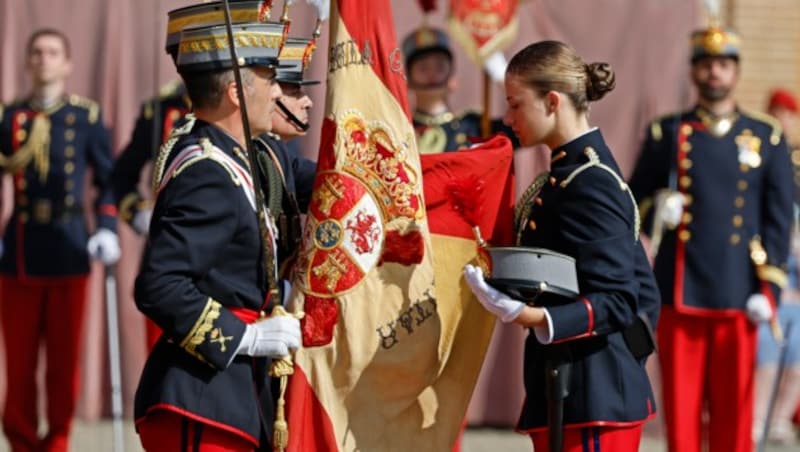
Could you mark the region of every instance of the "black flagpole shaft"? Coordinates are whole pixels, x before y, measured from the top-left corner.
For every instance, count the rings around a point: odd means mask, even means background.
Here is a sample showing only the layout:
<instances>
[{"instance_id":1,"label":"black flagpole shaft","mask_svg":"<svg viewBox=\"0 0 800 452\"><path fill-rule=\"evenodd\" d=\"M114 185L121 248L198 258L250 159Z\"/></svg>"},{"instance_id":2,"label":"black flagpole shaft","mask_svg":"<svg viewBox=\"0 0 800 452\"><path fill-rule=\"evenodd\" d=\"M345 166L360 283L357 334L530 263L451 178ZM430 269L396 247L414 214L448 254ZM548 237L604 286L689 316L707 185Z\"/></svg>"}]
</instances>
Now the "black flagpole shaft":
<instances>
[{"instance_id":1,"label":"black flagpole shaft","mask_svg":"<svg viewBox=\"0 0 800 452\"><path fill-rule=\"evenodd\" d=\"M229 5L229 0L223 0L225 21L230 53L239 102L245 138L245 147L248 157L251 176L253 180L259 231L262 237L262 247L263 267L267 275L268 290L273 291L276 287L275 277L270 270L273 266L268 261L273 254L268 252L272 244L267 242L271 235L267 233L266 214L264 209L265 201L261 187L259 171L246 105L244 91L232 26L232 22Z\"/></svg>"}]
</instances>

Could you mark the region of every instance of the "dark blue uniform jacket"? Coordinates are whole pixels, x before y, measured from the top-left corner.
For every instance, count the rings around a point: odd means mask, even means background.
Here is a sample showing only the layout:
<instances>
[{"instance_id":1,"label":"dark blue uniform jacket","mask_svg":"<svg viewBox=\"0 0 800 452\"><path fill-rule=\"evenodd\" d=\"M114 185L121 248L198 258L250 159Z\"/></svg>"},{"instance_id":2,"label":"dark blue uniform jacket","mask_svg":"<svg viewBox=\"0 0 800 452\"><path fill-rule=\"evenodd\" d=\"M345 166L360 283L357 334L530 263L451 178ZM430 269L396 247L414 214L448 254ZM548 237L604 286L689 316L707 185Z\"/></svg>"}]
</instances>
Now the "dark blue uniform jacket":
<instances>
[{"instance_id":1,"label":"dark blue uniform jacket","mask_svg":"<svg viewBox=\"0 0 800 452\"><path fill-rule=\"evenodd\" d=\"M660 303L653 278L637 236L635 204L621 177L617 166L599 131L592 130L553 151L551 171L539 194L526 200L528 208L519 221L519 245L549 249L575 258L580 294L578 301L540 299L552 318L553 342L544 346L531 331L526 342L524 376L527 397L518 425L519 430L528 431L547 426L547 407L545 371L547 361L572 363L568 397L564 401L564 424L568 427L596 425L630 425L643 422L654 414L655 406L652 391L644 366L644 358L635 358L622 333L635 323L638 315L644 315L654 327Z\"/></svg>"},{"instance_id":2,"label":"dark blue uniform jacket","mask_svg":"<svg viewBox=\"0 0 800 452\"><path fill-rule=\"evenodd\" d=\"M76 96L66 96L55 105L45 110L36 109L27 99L0 108L0 160L4 172L12 173L14 181L14 209L4 235L4 252L0 262L0 272L23 279L30 278L48 279L84 275L89 272L89 257L86 249L88 234L84 211L84 181L90 167L93 174L93 185L99 190L95 204L96 226L114 231L116 227L116 210L111 192L107 188L112 162L110 139L97 104L91 100Z\"/></svg>"}]
</instances>

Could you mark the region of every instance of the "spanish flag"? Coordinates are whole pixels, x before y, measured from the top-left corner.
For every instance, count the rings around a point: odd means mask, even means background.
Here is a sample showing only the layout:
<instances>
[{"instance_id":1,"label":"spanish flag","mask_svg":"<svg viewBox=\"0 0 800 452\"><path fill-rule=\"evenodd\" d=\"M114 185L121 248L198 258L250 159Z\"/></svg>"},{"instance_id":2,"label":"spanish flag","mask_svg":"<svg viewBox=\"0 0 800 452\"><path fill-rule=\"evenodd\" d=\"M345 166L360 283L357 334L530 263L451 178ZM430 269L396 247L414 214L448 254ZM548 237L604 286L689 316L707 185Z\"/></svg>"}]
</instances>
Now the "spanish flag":
<instances>
[{"instance_id":1,"label":"spanish flag","mask_svg":"<svg viewBox=\"0 0 800 452\"><path fill-rule=\"evenodd\" d=\"M493 230L501 205L511 207L510 185L511 147L506 138L492 145L499 148L461 164L432 161L429 168L423 168L417 151L407 100L402 56L396 42L389 0L339 0L332 5L326 110L316 179L301 248L293 272L293 308L304 310L303 329L304 349L298 350L286 397L289 451L448 451L457 437L495 320L472 297L460 274L464 264L474 258L478 250L470 228L445 200L453 179L469 180L463 165L483 176L497 177L485 185L492 188L482 212L488 219L487 233ZM436 221L444 239L430 233L433 222L423 197L430 194L441 201L434 210L453 218ZM423 173L437 181L423 191ZM478 150L465 152L464 156L482 154Z\"/></svg>"}]
</instances>

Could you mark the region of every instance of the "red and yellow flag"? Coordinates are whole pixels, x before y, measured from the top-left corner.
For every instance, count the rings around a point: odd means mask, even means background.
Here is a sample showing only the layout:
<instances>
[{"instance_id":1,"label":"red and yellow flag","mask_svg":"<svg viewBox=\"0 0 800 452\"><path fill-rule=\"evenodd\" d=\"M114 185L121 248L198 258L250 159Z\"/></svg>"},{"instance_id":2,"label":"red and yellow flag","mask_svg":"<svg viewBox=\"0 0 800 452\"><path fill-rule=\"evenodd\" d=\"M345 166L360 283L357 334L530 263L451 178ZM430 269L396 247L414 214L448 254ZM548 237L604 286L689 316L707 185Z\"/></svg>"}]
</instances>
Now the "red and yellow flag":
<instances>
[{"instance_id":1,"label":"red and yellow flag","mask_svg":"<svg viewBox=\"0 0 800 452\"><path fill-rule=\"evenodd\" d=\"M423 193L423 174L408 108L402 56L396 42L389 0L342 0L332 3L327 96L318 167L302 245L292 278L296 291L291 302L306 314L302 321L304 348L297 352L286 400L290 451L447 451L456 439L494 322L476 301L462 302L468 289L461 281L461 267L477 253L469 226L463 242L469 251L448 244L445 252L458 252L446 275L439 272L438 245L432 245ZM484 213L494 219L499 203L511 204L499 181L510 181L511 152L509 143L504 157L487 155L480 173L484 175L490 157L499 177L490 181L502 191ZM452 164L436 163L432 171L439 176L453 174ZM430 187L449 184L449 175ZM475 342L459 341L474 335L481 339ZM481 331L471 330L468 319ZM447 230L446 221L438 227Z\"/></svg>"}]
</instances>

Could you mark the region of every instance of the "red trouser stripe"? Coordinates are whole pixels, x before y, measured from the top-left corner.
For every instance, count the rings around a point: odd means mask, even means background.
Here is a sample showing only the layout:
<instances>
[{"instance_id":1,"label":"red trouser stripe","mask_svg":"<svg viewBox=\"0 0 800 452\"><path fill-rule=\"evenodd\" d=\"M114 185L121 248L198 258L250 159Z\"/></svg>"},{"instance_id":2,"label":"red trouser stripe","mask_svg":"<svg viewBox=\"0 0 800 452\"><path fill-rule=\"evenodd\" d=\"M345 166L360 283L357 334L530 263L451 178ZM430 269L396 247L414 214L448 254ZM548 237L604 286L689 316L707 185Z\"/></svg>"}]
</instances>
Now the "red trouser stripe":
<instances>
[{"instance_id":1,"label":"red trouser stripe","mask_svg":"<svg viewBox=\"0 0 800 452\"><path fill-rule=\"evenodd\" d=\"M674 308L663 307L658 328L659 353L663 386L663 411L667 429L669 452L700 452L703 434L702 417L703 406L707 405L709 413L708 435L710 452L752 452L751 430L752 426L756 329L747 319L744 314L731 318L695 316L677 313Z\"/></svg>"},{"instance_id":2,"label":"red trouser stripe","mask_svg":"<svg viewBox=\"0 0 800 452\"><path fill-rule=\"evenodd\" d=\"M563 443L563 452L638 452L643 423L629 427L600 427L568 428L564 430ZM535 451L549 451L549 434L546 429L530 433Z\"/></svg>"}]
</instances>

